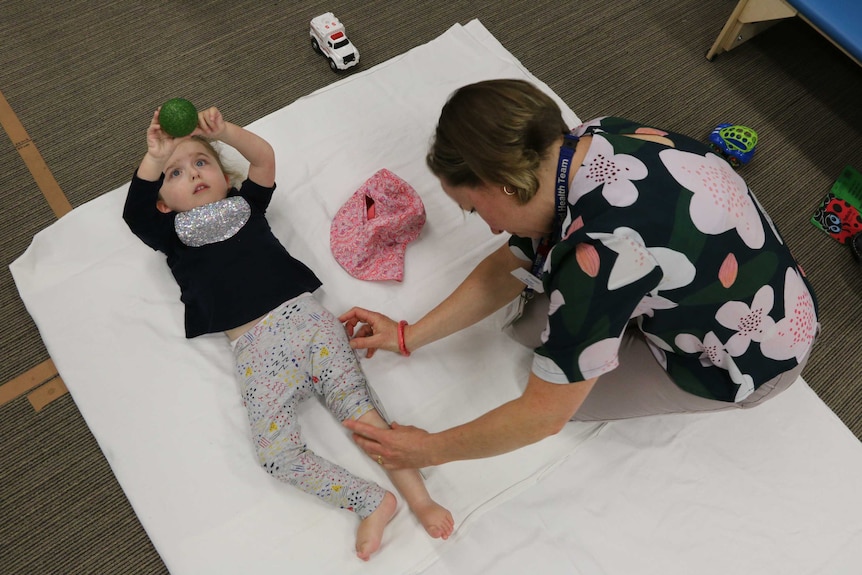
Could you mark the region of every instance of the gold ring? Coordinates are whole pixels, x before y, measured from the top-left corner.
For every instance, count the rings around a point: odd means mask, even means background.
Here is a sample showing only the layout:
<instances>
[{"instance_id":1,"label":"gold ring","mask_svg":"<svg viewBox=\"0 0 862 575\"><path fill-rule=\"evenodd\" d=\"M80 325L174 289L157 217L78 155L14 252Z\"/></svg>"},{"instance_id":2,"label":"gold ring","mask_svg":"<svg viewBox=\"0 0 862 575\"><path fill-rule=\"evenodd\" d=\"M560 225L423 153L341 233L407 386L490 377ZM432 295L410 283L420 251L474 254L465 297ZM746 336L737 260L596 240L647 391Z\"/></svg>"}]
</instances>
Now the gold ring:
<instances>
[{"instance_id":1,"label":"gold ring","mask_svg":"<svg viewBox=\"0 0 862 575\"><path fill-rule=\"evenodd\" d=\"M379 465L383 466L384 464L384 462L381 454L377 456L377 461Z\"/></svg>"}]
</instances>

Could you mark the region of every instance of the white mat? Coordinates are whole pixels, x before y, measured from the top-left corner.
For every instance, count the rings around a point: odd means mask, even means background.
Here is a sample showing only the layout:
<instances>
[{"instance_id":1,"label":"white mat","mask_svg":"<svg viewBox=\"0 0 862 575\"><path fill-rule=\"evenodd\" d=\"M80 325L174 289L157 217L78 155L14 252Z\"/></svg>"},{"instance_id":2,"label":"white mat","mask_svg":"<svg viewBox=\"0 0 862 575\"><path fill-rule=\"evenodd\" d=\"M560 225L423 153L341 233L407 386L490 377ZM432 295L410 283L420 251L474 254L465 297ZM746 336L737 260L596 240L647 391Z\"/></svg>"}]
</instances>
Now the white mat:
<instances>
[{"instance_id":1,"label":"white mat","mask_svg":"<svg viewBox=\"0 0 862 575\"><path fill-rule=\"evenodd\" d=\"M120 219L126 186L78 208L36 236L28 251L12 265L15 280L61 374L158 551L174 574L263 572L281 564L300 573L407 572L433 561L441 542L430 539L404 506L388 529L382 549L367 567L351 551L357 520L354 514L334 509L273 479L258 468L248 437L247 423L232 372L232 357L226 338L220 335L184 340L178 289L163 259L131 234ZM324 283L323 303L338 315L356 303L413 321L451 290L478 260L501 244L477 217L467 217L442 192L422 161L445 97L462 84L485 78L514 77L537 81L475 21L466 27L454 26L441 37L402 56L306 97L248 127L271 142L277 153L278 189L267 214L275 232L294 255L312 267ZM391 418L436 430L466 421L518 395L528 373L530 353L501 334L493 319L405 359L386 353L363 365ZM409 246L404 284L364 282L350 278L335 262L329 249L329 225L336 211L364 180L384 166L414 185L425 201L428 221L420 239ZM454 513L460 534L488 503L502 501L566 455L599 426L581 424L528 449L482 462L466 462L428 470L428 487L436 499ZM317 452L391 488L384 473L349 441L348 435L318 403L310 402L302 415L307 441ZM567 120L574 126L579 120L567 109Z\"/></svg>"},{"instance_id":2,"label":"white mat","mask_svg":"<svg viewBox=\"0 0 862 575\"><path fill-rule=\"evenodd\" d=\"M561 435L515 453L476 462L459 462L428 470L428 489L454 512L459 529L448 543L432 541L403 507L390 526L381 551L364 565L351 552L356 519L276 482L257 468L232 372L228 344L221 336L184 340L178 291L163 261L129 233L120 219L125 186L77 209L40 234L11 267L16 283L63 377L154 544L173 574L281 572L401 574L425 570L426 575L516 574L859 574L862 563L862 446L801 380L782 396L754 410L705 416L658 417L598 426L569 424ZM278 188L269 213L274 230L290 250L317 272L325 284L324 304L337 313L359 303L412 321L449 292L479 259L499 245L478 218L462 215L424 168L423 157L439 111L449 92L466 83L492 77L526 77L545 89L475 21L402 56L300 100L249 126L272 142L278 157ZM494 318L462 334L423 349L408 359L385 353L362 363L392 418L436 430L462 422L518 394L529 370L529 353L499 333ZM328 249L329 221L343 202L369 175L384 166L412 183L424 199L429 219L420 239L408 248L405 283L372 284L351 279L334 261ZM360 474L388 485L386 477L351 444L348 437L319 405L310 402L302 418L311 447ZM569 124L579 120L563 105Z\"/></svg>"},{"instance_id":3,"label":"white mat","mask_svg":"<svg viewBox=\"0 0 862 575\"><path fill-rule=\"evenodd\" d=\"M788 391L753 410L704 415L664 416L610 423L534 487L482 516L466 535L445 548L442 558L428 569L424 575L520 575L525 573L570 575L859 575L862 571L862 445L800 378Z\"/></svg>"}]
</instances>

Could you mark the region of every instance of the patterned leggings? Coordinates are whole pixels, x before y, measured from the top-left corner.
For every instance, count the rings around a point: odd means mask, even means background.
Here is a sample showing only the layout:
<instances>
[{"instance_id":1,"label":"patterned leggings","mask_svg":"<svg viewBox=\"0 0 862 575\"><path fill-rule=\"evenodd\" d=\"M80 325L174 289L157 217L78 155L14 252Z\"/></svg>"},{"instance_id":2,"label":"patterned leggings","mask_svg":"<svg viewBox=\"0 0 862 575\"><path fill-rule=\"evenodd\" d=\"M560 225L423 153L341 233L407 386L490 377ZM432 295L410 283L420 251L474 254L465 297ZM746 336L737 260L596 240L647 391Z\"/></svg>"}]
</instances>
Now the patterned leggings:
<instances>
[{"instance_id":1,"label":"patterned leggings","mask_svg":"<svg viewBox=\"0 0 862 575\"><path fill-rule=\"evenodd\" d=\"M374 408L364 376L342 326L312 295L306 294L283 304L238 339L235 348L236 368L258 458L264 469L277 478L338 507L354 511L363 519L372 513L382 501L385 492L379 485L354 476L345 469L322 458L308 449L303 441L296 412L298 404L315 394L323 398L328 409L339 421L359 417Z\"/></svg>"}]
</instances>

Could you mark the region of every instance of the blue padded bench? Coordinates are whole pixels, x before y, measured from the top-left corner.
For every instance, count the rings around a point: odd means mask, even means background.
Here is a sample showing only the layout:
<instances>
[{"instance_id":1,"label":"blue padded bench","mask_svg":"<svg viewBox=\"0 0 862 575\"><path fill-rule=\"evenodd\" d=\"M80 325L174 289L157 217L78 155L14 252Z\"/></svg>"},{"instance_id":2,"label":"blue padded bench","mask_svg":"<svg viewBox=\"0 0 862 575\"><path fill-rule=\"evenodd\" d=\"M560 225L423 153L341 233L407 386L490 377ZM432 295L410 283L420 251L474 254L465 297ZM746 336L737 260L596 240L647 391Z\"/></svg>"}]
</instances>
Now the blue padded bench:
<instances>
[{"instance_id":1,"label":"blue padded bench","mask_svg":"<svg viewBox=\"0 0 862 575\"><path fill-rule=\"evenodd\" d=\"M862 65L862 0L740 0L707 55L710 60L716 55L732 49L778 21L797 16L808 23L858 64Z\"/></svg>"}]
</instances>

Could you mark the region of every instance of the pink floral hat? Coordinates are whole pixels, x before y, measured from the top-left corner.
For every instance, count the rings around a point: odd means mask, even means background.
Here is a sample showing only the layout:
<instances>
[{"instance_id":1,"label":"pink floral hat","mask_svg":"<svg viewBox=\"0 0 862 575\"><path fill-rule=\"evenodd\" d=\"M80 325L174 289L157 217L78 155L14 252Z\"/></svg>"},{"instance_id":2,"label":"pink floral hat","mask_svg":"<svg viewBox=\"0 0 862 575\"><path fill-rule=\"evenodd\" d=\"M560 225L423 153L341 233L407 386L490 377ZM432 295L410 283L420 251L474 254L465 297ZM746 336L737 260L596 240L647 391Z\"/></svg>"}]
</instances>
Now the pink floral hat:
<instances>
[{"instance_id":1,"label":"pink floral hat","mask_svg":"<svg viewBox=\"0 0 862 575\"><path fill-rule=\"evenodd\" d=\"M412 186L388 170L382 168L366 181L347 201L336 214L331 225L330 236L331 249L336 260L351 276L364 280L390 280L403 281L404 257L407 244L417 238L426 220L424 204Z\"/></svg>"}]
</instances>

